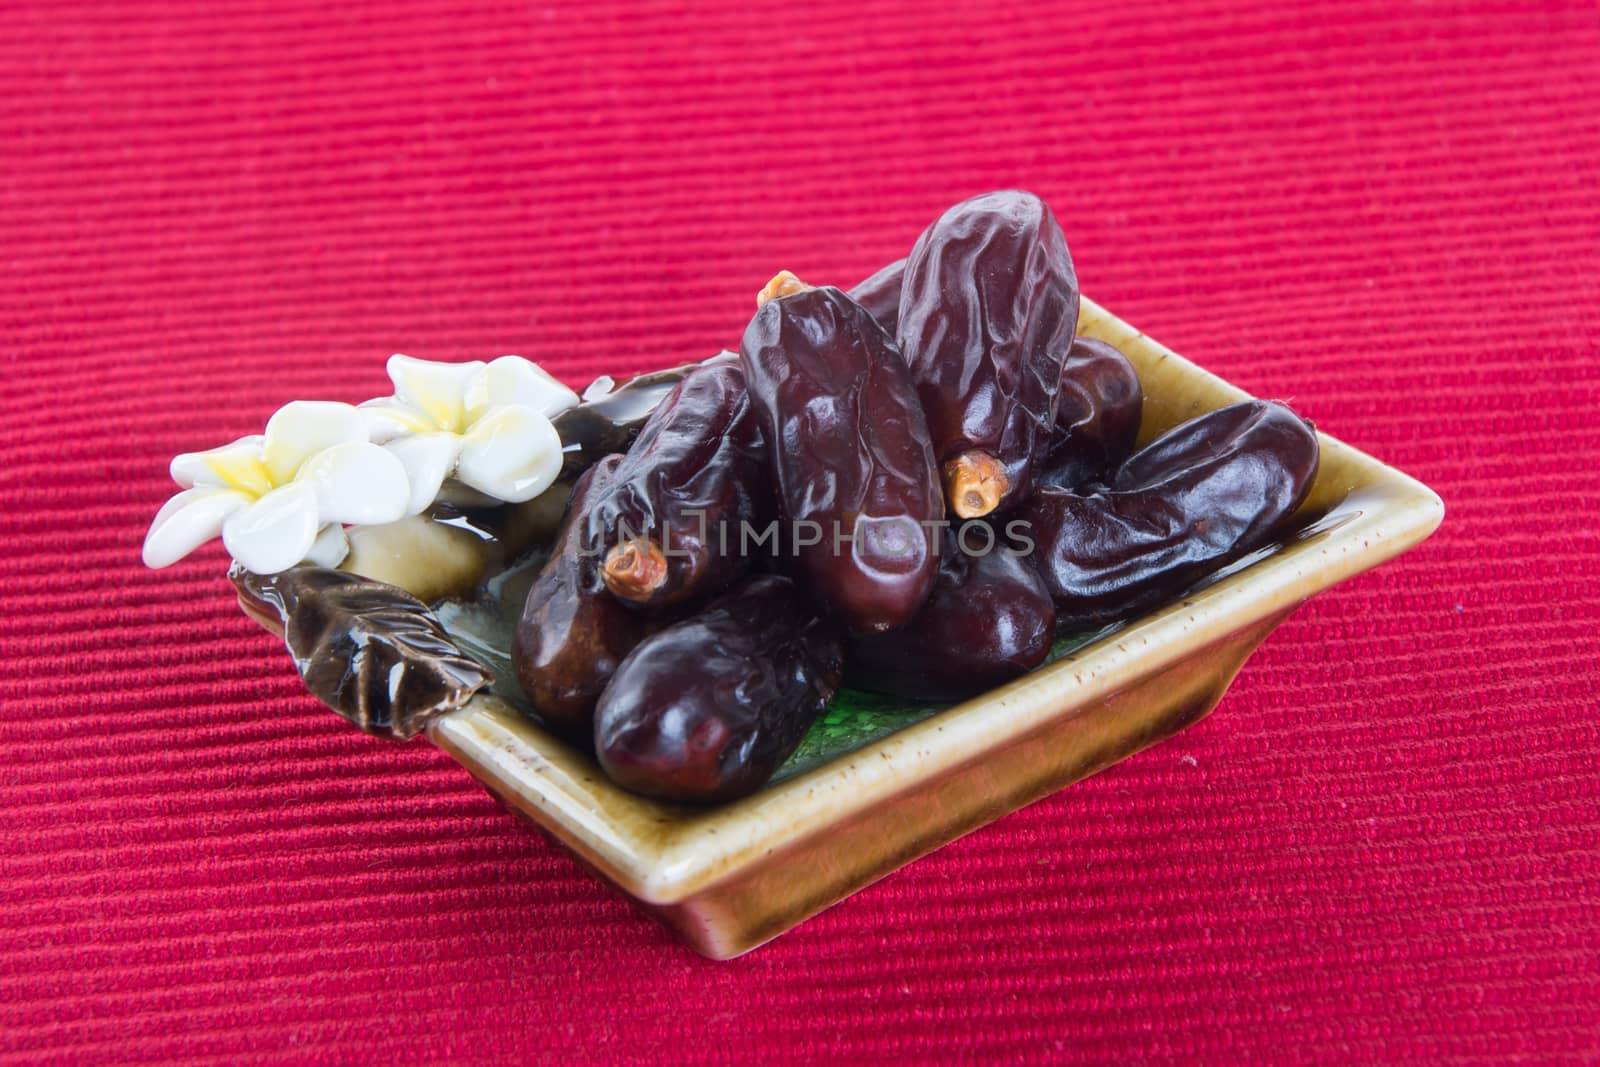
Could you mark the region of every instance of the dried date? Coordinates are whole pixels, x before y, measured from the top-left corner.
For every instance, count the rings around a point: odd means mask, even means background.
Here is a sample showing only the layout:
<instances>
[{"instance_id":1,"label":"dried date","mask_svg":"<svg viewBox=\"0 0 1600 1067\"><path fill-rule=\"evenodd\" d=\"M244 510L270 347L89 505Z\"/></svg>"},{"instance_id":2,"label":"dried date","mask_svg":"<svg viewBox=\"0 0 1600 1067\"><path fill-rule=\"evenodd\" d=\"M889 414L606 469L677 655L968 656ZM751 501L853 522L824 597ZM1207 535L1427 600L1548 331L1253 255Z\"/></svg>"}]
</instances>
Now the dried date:
<instances>
[{"instance_id":1,"label":"dried date","mask_svg":"<svg viewBox=\"0 0 1600 1067\"><path fill-rule=\"evenodd\" d=\"M622 456L610 456L591 467L578 481L564 526L551 555L529 589L513 640L512 659L521 688L540 719L566 737L588 741L594 705L618 664L645 635L645 620L608 593L601 580L599 550L583 541L584 518L592 502L614 478Z\"/></svg>"},{"instance_id":2,"label":"dried date","mask_svg":"<svg viewBox=\"0 0 1600 1067\"><path fill-rule=\"evenodd\" d=\"M1181 592L1205 573L1268 542L1305 497L1318 469L1318 443L1311 427L1283 405L1252 400L1222 408L1178 426L1129 458L1108 484L1084 492L1042 486L1023 514L1037 545L1036 562L1057 607L1057 626L1062 631L1087 629L1136 614Z\"/></svg>"},{"instance_id":3,"label":"dried date","mask_svg":"<svg viewBox=\"0 0 1600 1067\"><path fill-rule=\"evenodd\" d=\"M1063 360L1072 342L1078 315L1079 289L1067 245L1053 213L1038 197L1020 191L1002 191L972 198L949 209L919 237L906 263L896 335L926 415L950 510L965 519L1020 505L1032 491L1035 463L1042 458L1053 429Z\"/></svg>"},{"instance_id":4,"label":"dried date","mask_svg":"<svg viewBox=\"0 0 1600 1067\"><path fill-rule=\"evenodd\" d=\"M557 413L551 420L564 445L563 480L574 481L578 475L605 456L626 451L660 403L692 372L703 367L734 363L737 357L731 352L721 352L703 361L636 375L617 382L604 375L586 390L584 402Z\"/></svg>"},{"instance_id":5,"label":"dried date","mask_svg":"<svg viewBox=\"0 0 1600 1067\"><path fill-rule=\"evenodd\" d=\"M643 641L620 665L601 698L595 714L593 741L602 767L614 781L635 792L677 801L705 802L730 800L759 789L795 748L840 685L843 655L836 629L821 619L789 579L769 574L747 580L714 601L697 615L661 630Z\"/></svg>"},{"instance_id":6,"label":"dried date","mask_svg":"<svg viewBox=\"0 0 1600 1067\"><path fill-rule=\"evenodd\" d=\"M1076 339L1063 366L1053 443L1039 474L1038 483L1072 489L1106 478L1132 453L1141 421L1143 395L1139 377L1130 362L1108 343L1088 338Z\"/></svg>"},{"instance_id":7,"label":"dried date","mask_svg":"<svg viewBox=\"0 0 1600 1067\"><path fill-rule=\"evenodd\" d=\"M882 632L908 622L927 598L938 569L933 535L944 510L926 425L904 365L889 336L867 311L834 287L793 291L762 304L743 337L741 357L751 398L769 446L784 533L791 538L791 569L830 615L858 633Z\"/></svg>"},{"instance_id":8,"label":"dried date","mask_svg":"<svg viewBox=\"0 0 1600 1067\"><path fill-rule=\"evenodd\" d=\"M907 260L902 259L883 268L847 291L847 295L865 308L873 317L891 336L895 335L898 325L901 294Z\"/></svg>"},{"instance_id":9,"label":"dried date","mask_svg":"<svg viewBox=\"0 0 1600 1067\"><path fill-rule=\"evenodd\" d=\"M600 570L603 582L613 595L636 605L655 607L679 604L724 587L748 569L748 555L728 545L748 525L757 524L770 511L764 442L738 364L721 364L694 369L658 406L623 459L583 514L585 544L609 546Z\"/></svg>"},{"instance_id":10,"label":"dried date","mask_svg":"<svg viewBox=\"0 0 1600 1067\"><path fill-rule=\"evenodd\" d=\"M1020 677L1043 662L1053 642L1055 611L1049 593L1029 561L1009 546L997 544L994 535L975 522L974 527L988 532L987 539L947 533L942 546L939 575L927 604L905 627L882 635L849 638L846 646L852 685L916 700L949 701L964 699Z\"/></svg>"}]
</instances>

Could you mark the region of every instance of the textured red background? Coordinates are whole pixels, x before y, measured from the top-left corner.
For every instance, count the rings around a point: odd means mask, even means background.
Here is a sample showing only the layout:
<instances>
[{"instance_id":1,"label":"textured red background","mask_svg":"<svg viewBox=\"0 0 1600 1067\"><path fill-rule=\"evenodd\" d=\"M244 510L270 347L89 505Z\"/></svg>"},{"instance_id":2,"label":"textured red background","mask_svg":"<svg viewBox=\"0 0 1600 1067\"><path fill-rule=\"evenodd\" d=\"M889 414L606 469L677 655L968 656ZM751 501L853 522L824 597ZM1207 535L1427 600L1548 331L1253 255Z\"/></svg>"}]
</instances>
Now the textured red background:
<instances>
[{"instance_id":1,"label":"textured red background","mask_svg":"<svg viewBox=\"0 0 1600 1067\"><path fill-rule=\"evenodd\" d=\"M634 1061L851 1056L1377 1060L1600 1057L1600 504L1600 14L1593 3L1481 7L1361 0L1266 14L1224 4L869 5L858 0L705 8L361 5L275 0L203 13L119 4L6 6L0 16L0 539L0 701L0 1060L607 1058ZM1291 400L1331 432L1433 484L1451 509L1442 531L1415 553L1308 604L1259 652L1216 715L1177 739L942 850L737 963L697 959L499 808L438 751L362 738L304 695L281 648L234 610L217 545L160 574L136 561L144 526L168 492L166 457L254 431L281 401L378 395L390 351L457 359L520 351L579 385L595 374L696 358L737 339L758 286L779 267L848 284L894 256L949 201L1015 183L1055 204L1092 297L1246 389Z\"/></svg>"}]
</instances>

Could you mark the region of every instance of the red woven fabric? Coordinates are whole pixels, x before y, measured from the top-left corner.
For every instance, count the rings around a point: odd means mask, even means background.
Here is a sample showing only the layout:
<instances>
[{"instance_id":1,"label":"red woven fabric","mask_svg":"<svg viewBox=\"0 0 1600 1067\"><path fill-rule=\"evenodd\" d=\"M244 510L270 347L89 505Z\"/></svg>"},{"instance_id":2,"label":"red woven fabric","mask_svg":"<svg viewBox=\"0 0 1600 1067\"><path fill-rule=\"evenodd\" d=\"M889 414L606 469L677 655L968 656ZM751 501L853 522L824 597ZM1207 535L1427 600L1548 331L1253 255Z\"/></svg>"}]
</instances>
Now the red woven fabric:
<instances>
[{"instance_id":1,"label":"red woven fabric","mask_svg":"<svg viewBox=\"0 0 1600 1067\"><path fill-rule=\"evenodd\" d=\"M336 1060L1120 1059L1381 1061L1600 1058L1600 492L1600 16L1592 2L1494 7L1367 0L1281 5L810 3L678 6L267 2L170 10L123 1L0 9L0 539L0 812L0 1060ZM160 574L137 562L144 527L169 492L167 457L252 432L286 399L377 396L389 352L450 359L522 352L571 381L694 358L737 341L756 289L778 268L849 284L896 256L946 203L1005 184L1039 191L1061 216L1090 296L1253 393L1289 399L1324 428L1436 486L1451 514L1423 548L1301 609L1248 665L1217 714L1174 740L938 852L738 962L701 961L513 818L438 751L365 739L305 696L281 647L235 610L217 545Z\"/></svg>"}]
</instances>

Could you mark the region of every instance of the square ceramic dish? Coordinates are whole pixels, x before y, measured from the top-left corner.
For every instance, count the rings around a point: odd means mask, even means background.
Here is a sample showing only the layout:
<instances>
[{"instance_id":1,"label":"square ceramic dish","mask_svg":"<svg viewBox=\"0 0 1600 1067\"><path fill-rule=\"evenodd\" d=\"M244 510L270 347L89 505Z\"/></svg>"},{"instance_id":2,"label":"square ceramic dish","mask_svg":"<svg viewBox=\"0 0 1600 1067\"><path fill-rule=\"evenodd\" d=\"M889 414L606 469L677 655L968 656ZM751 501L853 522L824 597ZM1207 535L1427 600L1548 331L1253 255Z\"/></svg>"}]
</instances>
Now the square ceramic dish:
<instances>
[{"instance_id":1,"label":"square ceramic dish","mask_svg":"<svg viewBox=\"0 0 1600 1067\"><path fill-rule=\"evenodd\" d=\"M1246 658L1277 624L1309 596L1403 552L1430 534L1443 518L1442 502L1426 486L1323 434L1321 468L1304 511L1305 532L1181 600L1115 631L1012 684L960 704L773 785L742 801L704 812L638 798L612 785L590 759L552 738L498 698L485 694L433 723L427 735L494 791L705 955L721 959L739 955L912 860L986 823L1109 765L1195 722L1214 707ZM1196 367L1085 299L1078 332L1112 343L1136 365L1147 395L1140 443L1189 417L1246 398L1244 393Z\"/></svg>"},{"instance_id":2,"label":"square ceramic dish","mask_svg":"<svg viewBox=\"0 0 1600 1067\"><path fill-rule=\"evenodd\" d=\"M1422 484L1323 434L1320 472L1301 514L1300 533L1237 564L1180 600L1086 643L1016 682L918 720L841 755L789 771L752 797L710 810L689 809L633 796L610 783L592 759L550 736L502 700L486 692L431 723L426 734L515 810L528 818L703 954L719 959L740 955L932 849L1153 744L1203 717L1216 705L1245 659L1288 614L1313 594L1389 559L1425 538L1443 519L1442 501ZM1078 332L1112 343L1135 364L1146 391L1141 443L1184 420L1247 396L1084 300Z\"/></svg>"}]
</instances>

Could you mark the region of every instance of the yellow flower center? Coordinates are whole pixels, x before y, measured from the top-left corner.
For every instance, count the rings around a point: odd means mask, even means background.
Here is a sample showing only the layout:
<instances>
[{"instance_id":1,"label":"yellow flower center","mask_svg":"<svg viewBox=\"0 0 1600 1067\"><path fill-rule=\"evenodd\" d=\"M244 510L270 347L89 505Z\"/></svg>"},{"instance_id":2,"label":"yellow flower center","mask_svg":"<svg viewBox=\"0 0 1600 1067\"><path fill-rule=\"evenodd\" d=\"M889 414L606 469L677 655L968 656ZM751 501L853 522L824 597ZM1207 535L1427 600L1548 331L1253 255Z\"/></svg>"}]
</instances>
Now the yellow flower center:
<instances>
[{"instance_id":1,"label":"yellow flower center","mask_svg":"<svg viewBox=\"0 0 1600 1067\"><path fill-rule=\"evenodd\" d=\"M238 452L230 454L218 454L204 457L205 464L226 486L259 498L276 487L267 465L261 459Z\"/></svg>"}]
</instances>

